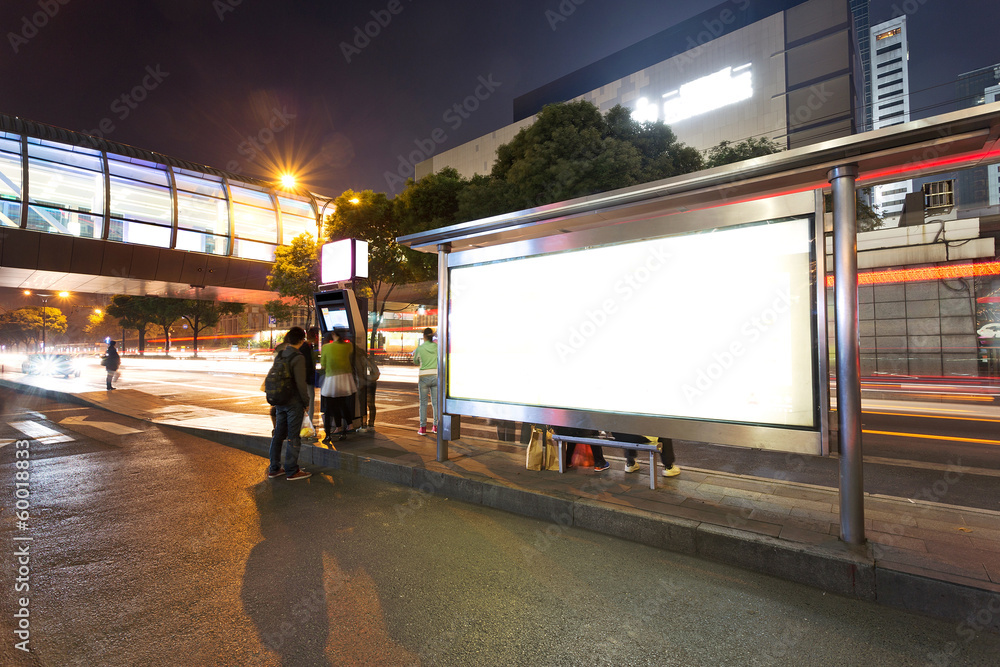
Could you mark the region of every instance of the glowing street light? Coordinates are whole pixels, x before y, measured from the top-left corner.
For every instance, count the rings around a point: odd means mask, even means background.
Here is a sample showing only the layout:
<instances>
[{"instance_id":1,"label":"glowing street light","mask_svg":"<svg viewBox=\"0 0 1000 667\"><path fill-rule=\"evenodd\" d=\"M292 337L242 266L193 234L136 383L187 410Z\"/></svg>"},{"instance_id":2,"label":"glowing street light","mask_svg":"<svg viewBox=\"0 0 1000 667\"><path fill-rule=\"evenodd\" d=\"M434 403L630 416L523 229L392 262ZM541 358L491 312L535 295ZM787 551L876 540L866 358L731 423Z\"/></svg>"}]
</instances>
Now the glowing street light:
<instances>
[{"instance_id":1,"label":"glowing street light","mask_svg":"<svg viewBox=\"0 0 1000 667\"><path fill-rule=\"evenodd\" d=\"M50 294L38 293L34 294L41 299L42 305L42 352L44 353L47 345L46 336L46 308L47 300L53 296L57 296L64 299L69 297L70 293L66 291L59 291L56 295ZM24 290L23 294L30 297L33 293L29 290Z\"/></svg>"},{"instance_id":2,"label":"glowing street light","mask_svg":"<svg viewBox=\"0 0 1000 667\"><path fill-rule=\"evenodd\" d=\"M286 189L295 189L297 179L294 174L285 173L280 176L280 181L282 186Z\"/></svg>"}]
</instances>

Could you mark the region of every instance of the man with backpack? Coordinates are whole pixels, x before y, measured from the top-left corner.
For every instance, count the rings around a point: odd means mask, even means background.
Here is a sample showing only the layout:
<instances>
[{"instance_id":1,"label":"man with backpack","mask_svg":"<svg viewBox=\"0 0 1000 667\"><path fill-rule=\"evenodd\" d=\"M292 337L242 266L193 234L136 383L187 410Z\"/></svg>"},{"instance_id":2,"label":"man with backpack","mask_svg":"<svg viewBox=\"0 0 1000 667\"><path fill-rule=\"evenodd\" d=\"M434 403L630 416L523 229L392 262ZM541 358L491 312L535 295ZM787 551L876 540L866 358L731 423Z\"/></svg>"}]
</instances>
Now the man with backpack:
<instances>
[{"instance_id":1,"label":"man with backpack","mask_svg":"<svg viewBox=\"0 0 1000 667\"><path fill-rule=\"evenodd\" d=\"M310 398L306 382L306 362L299 350L307 337L302 327L292 327L284 337L284 347L276 356L273 364L264 381L266 400L275 408L275 423L270 448L270 463L267 473L269 480L285 475L287 480L292 481L309 478L312 473L300 469L297 463L301 445L300 433L304 414ZM284 467L281 466L281 448L287 436L288 442L284 458Z\"/></svg>"}]
</instances>

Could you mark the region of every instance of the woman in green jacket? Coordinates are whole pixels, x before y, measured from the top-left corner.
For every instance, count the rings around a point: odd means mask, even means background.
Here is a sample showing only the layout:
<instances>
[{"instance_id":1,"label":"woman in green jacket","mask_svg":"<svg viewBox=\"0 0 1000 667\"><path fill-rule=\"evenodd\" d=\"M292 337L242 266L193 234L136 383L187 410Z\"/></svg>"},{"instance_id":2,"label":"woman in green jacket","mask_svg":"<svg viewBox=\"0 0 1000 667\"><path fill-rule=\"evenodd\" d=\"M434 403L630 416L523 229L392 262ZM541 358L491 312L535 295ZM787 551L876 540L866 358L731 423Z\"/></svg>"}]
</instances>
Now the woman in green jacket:
<instances>
[{"instance_id":1,"label":"woman in green jacket","mask_svg":"<svg viewBox=\"0 0 1000 667\"><path fill-rule=\"evenodd\" d=\"M351 360L353 353L353 344L347 341L340 332L334 331L333 340L324 345L321 351L320 364L325 376L321 390L321 396L324 400L323 417L325 436L323 442L328 445L332 444L333 425L339 428L339 440L345 440L347 431L353 418L354 395L357 391L357 385L354 378Z\"/></svg>"}]
</instances>

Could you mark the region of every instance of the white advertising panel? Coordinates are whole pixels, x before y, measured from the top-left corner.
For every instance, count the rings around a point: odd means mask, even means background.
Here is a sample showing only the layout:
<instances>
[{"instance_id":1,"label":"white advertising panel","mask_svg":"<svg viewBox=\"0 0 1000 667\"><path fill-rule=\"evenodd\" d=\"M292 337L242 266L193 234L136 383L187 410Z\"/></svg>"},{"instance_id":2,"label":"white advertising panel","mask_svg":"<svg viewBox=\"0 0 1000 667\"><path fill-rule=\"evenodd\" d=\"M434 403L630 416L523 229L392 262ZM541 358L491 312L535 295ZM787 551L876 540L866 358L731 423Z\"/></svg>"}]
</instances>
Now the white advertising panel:
<instances>
[{"instance_id":1,"label":"white advertising panel","mask_svg":"<svg viewBox=\"0 0 1000 667\"><path fill-rule=\"evenodd\" d=\"M810 220L805 218L735 227L453 268L450 275L449 356L449 397L544 407L795 427L815 428L815 356L812 343Z\"/></svg>"}]
</instances>

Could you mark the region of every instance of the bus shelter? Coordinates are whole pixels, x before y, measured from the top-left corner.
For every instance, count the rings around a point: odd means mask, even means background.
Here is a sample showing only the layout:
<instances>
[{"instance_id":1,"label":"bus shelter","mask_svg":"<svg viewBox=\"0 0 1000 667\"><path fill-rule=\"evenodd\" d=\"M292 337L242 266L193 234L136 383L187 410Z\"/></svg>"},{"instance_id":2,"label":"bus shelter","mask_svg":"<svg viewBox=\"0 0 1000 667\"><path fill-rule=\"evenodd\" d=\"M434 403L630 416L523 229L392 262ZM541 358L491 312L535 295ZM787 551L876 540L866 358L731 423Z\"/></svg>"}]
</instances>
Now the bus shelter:
<instances>
[{"instance_id":1,"label":"bus shelter","mask_svg":"<svg viewBox=\"0 0 1000 667\"><path fill-rule=\"evenodd\" d=\"M1000 162L1000 104L990 104L668 179L401 237L399 242L417 250L439 254L439 406L438 460L447 460L449 440L460 438L461 415L590 429L654 435L815 455L830 453L827 276L833 275L841 539L856 545L864 542L858 307L856 189ZM833 231L833 267L826 266L825 233Z\"/></svg>"}]
</instances>

